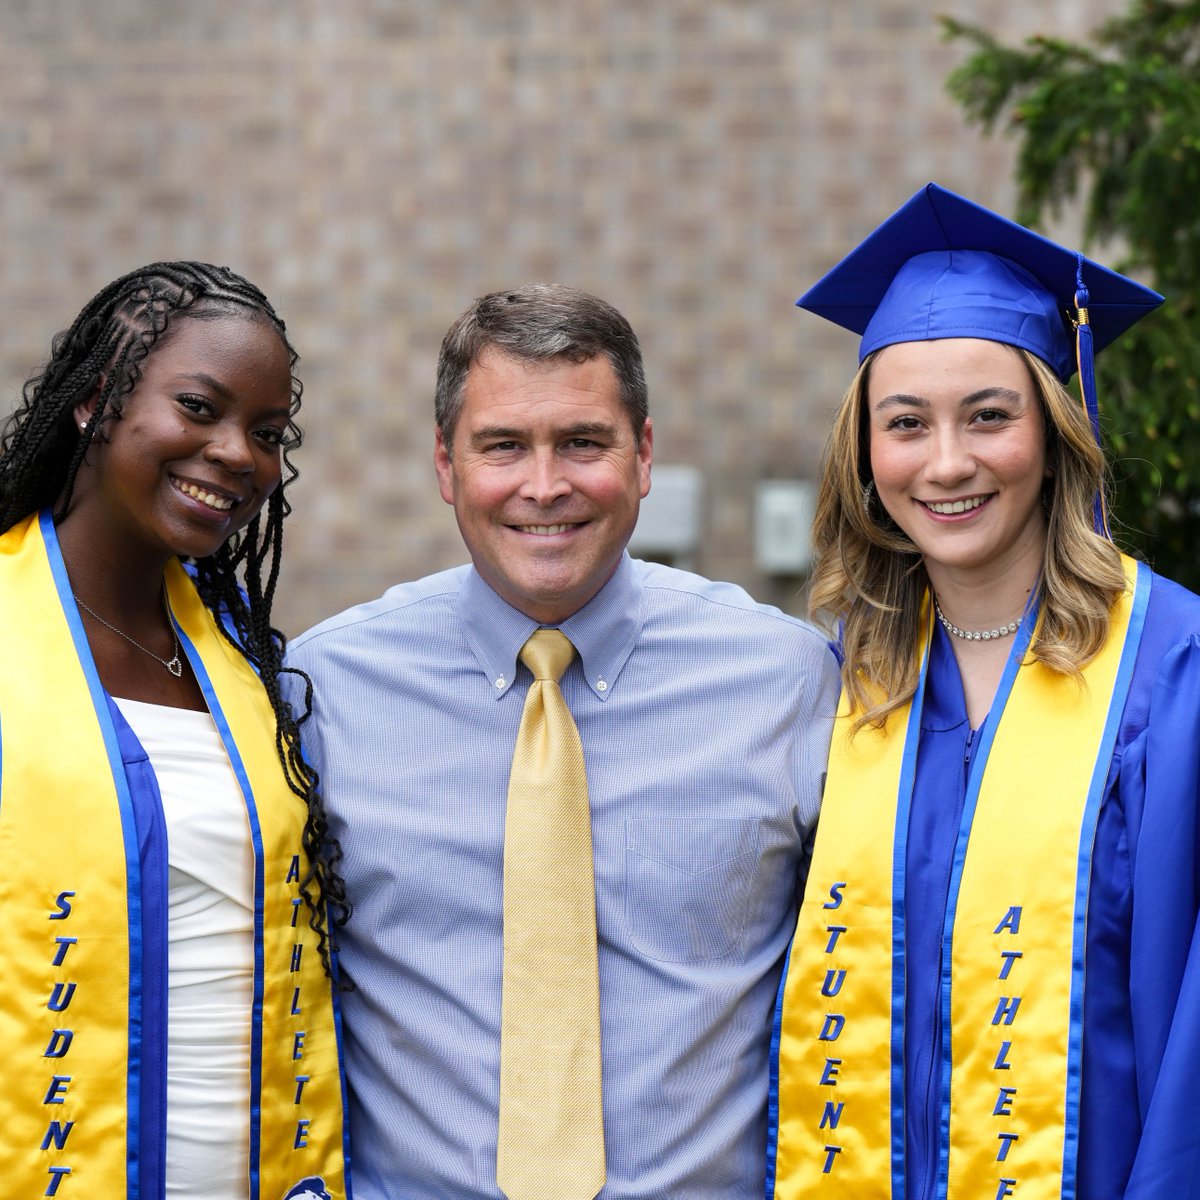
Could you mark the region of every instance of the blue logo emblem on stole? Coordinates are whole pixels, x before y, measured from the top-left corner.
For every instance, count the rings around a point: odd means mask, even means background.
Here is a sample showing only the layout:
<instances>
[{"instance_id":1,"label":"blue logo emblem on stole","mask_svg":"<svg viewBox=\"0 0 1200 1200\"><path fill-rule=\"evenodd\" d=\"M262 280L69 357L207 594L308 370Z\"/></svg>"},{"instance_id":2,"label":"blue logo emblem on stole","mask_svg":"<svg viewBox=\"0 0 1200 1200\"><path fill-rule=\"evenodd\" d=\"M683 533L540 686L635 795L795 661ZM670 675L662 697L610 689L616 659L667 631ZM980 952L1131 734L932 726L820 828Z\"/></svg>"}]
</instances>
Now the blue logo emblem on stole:
<instances>
[{"instance_id":1,"label":"blue logo emblem on stole","mask_svg":"<svg viewBox=\"0 0 1200 1200\"><path fill-rule=\"evenodd\" d=\"M309 1176L299 1181L287 1190L280 1200L333 1200L331 1194L327 1189L323 1178L319 1176Z\"/></svg>"}]
</instances>

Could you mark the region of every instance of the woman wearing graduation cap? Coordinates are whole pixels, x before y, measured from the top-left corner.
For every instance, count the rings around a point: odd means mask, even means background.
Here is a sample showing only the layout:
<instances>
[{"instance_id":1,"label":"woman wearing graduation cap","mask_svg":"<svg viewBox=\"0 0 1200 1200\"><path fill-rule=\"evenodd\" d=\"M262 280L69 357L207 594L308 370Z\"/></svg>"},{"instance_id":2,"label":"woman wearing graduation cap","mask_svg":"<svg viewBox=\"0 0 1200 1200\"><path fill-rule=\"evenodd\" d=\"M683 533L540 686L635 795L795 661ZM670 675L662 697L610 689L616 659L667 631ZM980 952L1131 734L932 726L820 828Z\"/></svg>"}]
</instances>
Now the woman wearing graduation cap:
<instances>
[{"instance_id":1,"label":"woman wearing graduation cap","mask_svg":"<svg viewBox=\"0 0 1200 1200\"><path fill-rule=\"evenodd\" d=\"M814 856L779 1006L768 1197L1101 1199L1200 1198L1200 599L1121 554L1107 537L1091 356L1162 300L1154 293L931 183L798 301L800 305L862 334L861 365L836 418L817 503L812 608L835 618L843 661L843 696ZM1079 366L1084 406L1062 386Z\"/></svg>"}]
</instances>

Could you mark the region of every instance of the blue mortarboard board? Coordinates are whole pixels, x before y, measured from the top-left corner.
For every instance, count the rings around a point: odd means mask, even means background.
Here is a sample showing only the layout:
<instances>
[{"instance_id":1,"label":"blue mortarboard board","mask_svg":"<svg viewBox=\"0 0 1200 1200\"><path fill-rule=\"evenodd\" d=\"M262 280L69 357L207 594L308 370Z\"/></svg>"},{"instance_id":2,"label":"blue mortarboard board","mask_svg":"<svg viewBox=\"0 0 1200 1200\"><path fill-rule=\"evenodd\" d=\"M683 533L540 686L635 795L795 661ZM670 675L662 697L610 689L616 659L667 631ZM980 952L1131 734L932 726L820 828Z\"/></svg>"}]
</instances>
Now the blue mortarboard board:
<instances>
[{"instance_id":1,"label":"blue mortarboard board","mask_svg":"<svg viewBox=\"0 0 1200 1200\"><path fill-rule=\"evenodd\" d=\"M797 301L797 305L861 335L860 361L874 351L895 343L962 337L982 338L1023 348L1043 359L1064 383L1079 366L1084 401L1098 440L1099 431L1092 357L1163 300L1158 293L931 182L902 206Z\"/></svg>"}]
</instances>

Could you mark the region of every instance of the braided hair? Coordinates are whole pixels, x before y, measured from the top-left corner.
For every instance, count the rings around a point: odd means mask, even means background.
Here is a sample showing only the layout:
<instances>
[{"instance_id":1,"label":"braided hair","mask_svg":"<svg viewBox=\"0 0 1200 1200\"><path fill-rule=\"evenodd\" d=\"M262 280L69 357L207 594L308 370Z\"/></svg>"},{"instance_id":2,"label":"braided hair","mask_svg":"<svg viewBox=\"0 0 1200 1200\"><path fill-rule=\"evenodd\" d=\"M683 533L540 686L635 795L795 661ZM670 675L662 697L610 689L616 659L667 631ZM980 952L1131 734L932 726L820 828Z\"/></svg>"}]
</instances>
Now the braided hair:
<instances>
[{"instance_id":1,"label":"braided hair","mask_svg":"<svg viewBox=\"0 0 1200 1200\"><path fill-rule=\"evenodd\" d=\"M287 338L285 326L261 290L227 268L185 261L150 264L113 281L88 302L70 327L54 337L48 363L25 383L20 404L0 427L0 533L41 508L53 505L56 522L69 511L77 475L92 437L103 437L103 425L119 419L147 359L175 319L207 319L231 315L267 322L284 342L292 370L290 415L283 446L284 479L255 518L211 555L194 560L196 586L205 604L218 616L217 626L258 671L276 717L276 749L288 786L307 806L303 840L308 866L300 887L327 971L331 971L331 922L341 926L351 914L338 866L343 851L330 832L315 770L303 759L298 728L311 710L312 684L303 672L283 666L284 635L271 625L271 609L281 563L282 525L291 508L284 491L298 473L287 452L301 443L301 432L293 419L301 404L302 385L295 375L296 353ZM304 678L305 710L297 720L279 688L283 672ZM80 431L72 410L94 395L97 402L85 429Z\"/></svg>"}]
</instances>

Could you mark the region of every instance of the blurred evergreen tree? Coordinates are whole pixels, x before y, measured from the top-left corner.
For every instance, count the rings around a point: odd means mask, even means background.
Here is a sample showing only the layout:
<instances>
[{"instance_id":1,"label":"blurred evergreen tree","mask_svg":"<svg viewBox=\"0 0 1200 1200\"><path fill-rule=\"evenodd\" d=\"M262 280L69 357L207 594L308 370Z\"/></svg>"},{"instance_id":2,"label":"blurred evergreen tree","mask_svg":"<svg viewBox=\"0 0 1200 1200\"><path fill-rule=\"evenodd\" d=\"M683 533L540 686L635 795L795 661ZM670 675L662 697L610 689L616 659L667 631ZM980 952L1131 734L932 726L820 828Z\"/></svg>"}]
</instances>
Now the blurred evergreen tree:
<instances>
[{"instance_id":1,"label":"blurred evergreen tree","mask_svg":"<svg viewBox=\"0 0 1200 1200\"><path fill-rule=\"evenodd\" d=\"M1030 38L1021 49L1004 46L981 28L944 16L945 37L970 42L972 54L948 79L947 88L973 121L990 134L1001 119L1017 142L1018 221L1035 226L1043 214L1058 215L1064 202L1078 200L1083 212L1085 248L1102 241L1121 259L1112 264L1165 294L1167 303L1099 355L1096 363L1102 422L1114 468L1113 531L1117 541L1151 562L1161 572L1200 592L1200 181L1200 0L1134 0L1127 12L1088 35L1089 45L1043 37Z\"/></svg>"}]
</instances>

